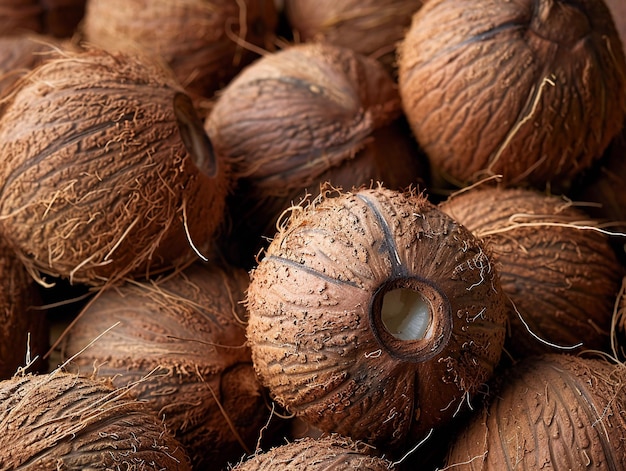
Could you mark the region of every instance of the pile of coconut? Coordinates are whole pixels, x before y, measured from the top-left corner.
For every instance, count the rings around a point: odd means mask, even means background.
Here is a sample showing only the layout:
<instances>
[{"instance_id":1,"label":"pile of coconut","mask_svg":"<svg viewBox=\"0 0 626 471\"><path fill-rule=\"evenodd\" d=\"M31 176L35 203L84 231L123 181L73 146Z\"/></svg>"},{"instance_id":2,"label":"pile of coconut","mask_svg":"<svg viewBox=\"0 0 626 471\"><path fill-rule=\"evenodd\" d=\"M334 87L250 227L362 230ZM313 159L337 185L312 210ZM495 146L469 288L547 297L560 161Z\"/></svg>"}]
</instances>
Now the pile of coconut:
<instances>
[{"instance_id":1,"label":"pile of coconut","mask_svg":"<svg viewBox=\"0 0 626 471\"><path fill-rule=\"evenodd\" d=\"M469 470L626 470L626 152L626 11L623 0L407 0L314 2L310 0L21 0L0 3L0 468L83 470Z\"/></svg>"}]
</instances>

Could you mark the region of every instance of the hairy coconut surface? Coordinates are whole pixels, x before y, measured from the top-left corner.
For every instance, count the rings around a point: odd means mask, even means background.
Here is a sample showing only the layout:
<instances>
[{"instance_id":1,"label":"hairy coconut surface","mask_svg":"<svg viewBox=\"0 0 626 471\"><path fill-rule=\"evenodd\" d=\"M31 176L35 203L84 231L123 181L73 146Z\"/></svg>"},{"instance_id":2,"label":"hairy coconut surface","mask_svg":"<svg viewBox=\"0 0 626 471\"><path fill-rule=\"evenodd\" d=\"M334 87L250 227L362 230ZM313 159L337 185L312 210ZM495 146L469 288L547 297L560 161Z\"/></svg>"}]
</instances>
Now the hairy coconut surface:
<instances>
[{"instance_id":1,"label":"hairy coconut surface","mask_svg":"<svg viewBox=\"0 0 626 471\"><path fill-rule=\"evenodd\" d=\"M386 471L396 469L391 461L373 455L374 450L362 443L337 435L321 437L317 439L309 438L300 439L251 456L230 469L234 471L249 471L276 470L280 462L280 471L324 471L329 470L346 471L353 470L376 471Z\"/></svg>"},{"instance_id":2,"label":"hairy coconut surface","mask_svg":"<svg viewBox=\"0 0 626 471\"><path fill-rule=\"evenodd\" d=\"M107 49L142 50L154 55L169 64L178 79L190 92L204 96L209 96L222 87L247 63L257 56L258 49L272 49L278 17L273 0L179 0L175 2L168 0L89 0L82 26L83 34L88 41Z\"/></svg>"},{"instance_id":3,"label":"hairy coconut surface","mask_svg":"<svg viewBox=\"0 0 626 471\"><path fill-rule=\"evenodd\" d=\"M248 236L239 246L253 245L257 249L261 236L273 236L277 219L284 210L304 197L307 191L315 196L319 193L321 183L330 181L332 185L349 189L354 186L368 185L373 181L382 181L387 187L397 189L421 182L426 170L405 122L401 121L402 110L396 87L392 79L380 64L347 48L324 44L301 44L267 55L247 67L221 92L210 115L205 122L205 128L214 145L216 153L233 162L238 186L229 203L234 237Z\"/></svg>"},{"instance_id":4,"label":"hairy coconut surface","mask_svg":"<svg viewBox=\"0 0 626 471\"><path fill-rule=\"evenodd\" d=\"M626 407L626 366L607 363L603 360L577 357L561 354L550 354L540 357L528 358L503 373L498 389L490 396L490 403L476 415L455 440L448 457L448 468L466 471L532 471L545 468L556 471L587 470L591 469L605 471L626 469L626 423L623 412Z\"/></svg>"},{"instance_id":5,"label":"hairy coconut surface","mask_svg":"<svg viewBox=\"0 0 626 471\"><path fill-rule=\"evenodd\" d=\"M269 410L265 403L263 389L256 377L252 364L250 350L245 344L245 309L241 304L249 279L245 270L198 263L181 272L151 283L129 283L103 292L80 313L77 320L63 340L65 357L75 357L67 368L77 368L80 373L111 377L115 386L121 387L135 383L134 391L165 423L186 448L197 469L217 469L253 450L261 429L268 420Z\"/></svg>"},{"instance_id":6,"label":"hairy coconut surface","mask_svg":"<svg viewBox=\"0 0 626 471\"><path fill-rule=\"evenodd\" d=\"M247 298L249 317L247 332L256 371L277 402L324 432L334 432L390 449L410 440L423 438L430 430L451 420L491 375L500 356L505 334L505 306L497 275L482 244L465 229L426 200L426 196L377 188L321 198L304 208L295 209L284 229L274 238L262 260L252 272Z\"/></svg>"},{"instance_id":7,"label":"hairy coconut surface","mask_svg":"<svg viewBox=\"0 0 626 471\"><path fill-rule=\"evenodd\" d=\"M0 277L2 281L0 285L0 380L11 377L20 368L28 367L28 371L43 370L46 366L42 358L47 351L49 344L49 327L46 317L46 311L41 308L41 299L33 280L29 275L13 249L8 245L4 238L0 238Z\"/></svg>"},{"instance_id":8,"label":"hairy coconut surface","mask_svg":"<svg viewBox=\"0 0 626 471\"><path fill-rule=\"evenodd\" d=\"M0 228L19 251L31 270L68 278L74 282L101 284L109 279L129 275L141 276L187 263L210 245L215 229L221 222L229 180L225 162L216 156L189 99L173 79L159 66L134 57L94 49L80 53L68 53L37 68L20 82L0 108L0 154L3 164L0 170Z\"/></svg>"},{"instance_id":9,"label":"hairy coconut surface","mask_svg":"<svg viewBox=\"0 0 626 471\"><path fill-rule=\"evenodd\" d=\"M602 0L529 0L504 2L499 0L431 0L414 15L412 24L399 48L399 87L404 109L418 142L428 155L434 171L460 186L490 175L502 175L505 182L516 185L526 183L541 187L547 185L566 187L572 178L593 164L620 129L626 112L626 63L620 39L608 9Z\"/></svg>"},{"instance_id":10,"label":"hairy coconut surface","mask_svg":"<svg viewBox=\"0 0 626 471\"><path fill-rule=\"evenodd\" d=\"M559 197L546 195L534 190L476 187L451 197L439 205L441 209L467 228L489 248L497 265L503 290L509 297L510 334L504 347L518 357L567 349L604 349L608 348L614 302L623 271L606 236L593 229L598 227L582 210L573 206L572 202Z\"/></svg>"},{"instance_id":11,"label":"hairy coconut surface","mask_svg":"<svg viewBox=\"0 0 626 471\"><path fill-rule=\"evenodd\" d=\"M423 4L423 0L371 0L367 1L347 0L321 1L303 0L286 0L284 4L286 17L294 31L293 35L303 41L323 41L339 46L348 47L360 53L380 60L390 72L396 69L396 46L404 37L406 31L410 25L412 16Z\"/></svg>"},{"instance_id":12,"label":"hairy coconut surface","mask_svg":"<svg viewBox=\"0 0 626 471\"><path fill-rule=\"evenodd\" d=\"M19 376L0 382L0 468L5 469L38 470L164 470L191 470L191 466L183 448L168 432L162 422L141 402L132 397L128 389L116 389L107 381L83 378L57 370L51 374Z\"/></svg>"}]
</instances>

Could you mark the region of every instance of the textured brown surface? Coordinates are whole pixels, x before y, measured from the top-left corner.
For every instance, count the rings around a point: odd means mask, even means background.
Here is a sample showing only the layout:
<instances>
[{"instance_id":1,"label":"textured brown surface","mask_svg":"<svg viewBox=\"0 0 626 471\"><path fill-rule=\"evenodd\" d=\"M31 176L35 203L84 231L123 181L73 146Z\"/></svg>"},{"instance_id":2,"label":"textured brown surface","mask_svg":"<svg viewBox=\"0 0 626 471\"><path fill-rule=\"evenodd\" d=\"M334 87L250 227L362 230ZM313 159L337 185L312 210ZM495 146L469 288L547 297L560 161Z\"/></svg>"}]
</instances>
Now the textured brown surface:
<instances>
[{"instance_id":1,"label":"textured brown surface","mask_svg":"<svg viewBox=\"0 0 626 471\"><path fill-rule=\"evenodd\" d=\"M325 471L329 470L340 471L358 470L363 471L391 471L395 469L392 463L385 459L371 455L372 450L365 446L349 439L338 436L329 436L317 439L308 438L295 441L252 456L233 467L231 471L274 471L278 469L282 471Z\"/></svg>"},{"instance_id":2,"label":"textured brown surface","mask_svg":"<svg viewBox=\"0 0 626 471\"><path fill-rule=\"evenodd\" d=\"M529 183L542 188L547 184L566 186L571 178L593 164L620 129L626 112L626 63L618 35L607 8L602 0L533 0L513 1L491 0L430 0L415 14L412 25L399 49L399 88L405 111L418 141L431 160L434 170L455 183L461 185L491 175L501 174L506 182L514 184Z\"/></svg>"},{"instance_id":3,"label":"textured brown surface","mask_svg":"<svg viewBox=\"0 0 626 471\"><path fill-rule=\"evenodd\" d=\"M533 337L519 319L523 318L531 331L545 341L561 346L572 346L582 342L581 349L605 349L608 345L613 307L623 271L606 236L595 231L577 228L594 225L586 214L560 197L546 195L532 190L485 188L478 188L455 195L440 205L441 209L466 227L489 247L501 278L502 288L512 302L509 312L511 331L506 348L515 356L558 351Z\"/></svg>"},{"instance_id":4,"label":"textured brown surface","mask_svg":"<svg viewBox=\"0 0 626 471\"><path fill-rule=\"evenodd\" d=\"M327 198L292 214L288 224L271 243L264 257L253 271L248 294L249 322L247 330L255 368L277 402L323 431L338 433L390 448L425 435L431 428L449 421L489 377L499 359L505 333L504 300L496 273L480 243L466 230L420 196L383 189L373 189ZM423 339L403 341L396 339L382 326L377 293L403 285L408 288L416 286L429 300L432 319Z\"/></svg>"},{"instance_id":5,"label":"textured brown surface","mask_svg":"<svg viewBox=\"0 0 626 471\"><path fill-rule=\"evenodd\" d=\"M115 390L109 382L84 378L61 372L37 376L22 376L0 382L0 469L39 470L147 470L170 470L188 471L192 468L182 447L166 430L162 422L148 410L144 404L132 398L127 390Z\"/></svg>"},{"instance_id":6,"label":"textured brown surface","mask_svg":"<svg viewBox=\"0 0 626 471\"><path fill-rule=\"evenodd\" d=\"M138 276L185 263L197 257L189 240L202 251L210 245L213 232L221 221L229 179L225 163L201 145L206 137L201 125L192 115L191 103L170 76L158 66L133 57L91 50L83 53L69 54L38 67L20 85L0 111L0 159L0 210L2 230L36 270L90 284L101 284L106 279L129 274Z\"/></svg>"},{"instance_id":7,"label":"textured brown surface","mask_svg":"<svg viewBox=\"0 0 626 471\"><path fill-rule=\"evenodd\" d=\"M25 32L30 32L43 33L43 26L39 20L42 10L38 0L0 0L0 35L5 36L3 35L21 34Z\"/></svg>"},{"instance_id":8,"label":"textured brown surface","mask_svg":"<svg viewBox=\"0 0 626 471\"><path fill-rule=\"evenodd\" d=\"M535 471L541 469L559 471L581 471L585 470L614 471L626 469L626 421L623 416L626 405L624 365L613 366L601 360L577 358L565 355L552 354L523 361L503 374L502 384L486 409L477 412L475 419L462 431L452 447L448 460L449 468L461 471Z\"/></svg>"},{"instance_id":9,"label":"textured brown surface","mask_svg":"<svg viewBox=\"0 0 626 471\"><path fill-rule=\"evenodd\" d=\"M269 411L264 400L263 389L256 378L249 350L245 345L245 309L241 304L249 279L245 270L222 267L212 264L195 264L181 273L153 283L129 284L106 291L82 312L64 340L65 357L73 356L110 327L120 323L72 361L69 368L77 368L82 374L90 374L95 368L98 375L112 377L116 387L138 382L133 391L164 419L168 427L187 448L194 464L202 469L210 464L216 469L254 449L260 430L267 421Z\"/></svg>"},{"instance_id":10,"label":"textured brown surface","mask_svg":"<svg viewBox=\"0 0 626 471\"><path fill-rule=\"evenodd\" d=\"M189 91L204 96L209 96L226 84L235 73L254 57L258 57L256 53L251 53L246 43L265 49L271 49L277 23L277 14L273 0L178 0L174 2L170 0L89 0L82 29L87 41L108 49L141 50L159 57L171 67L177 78Z\"/></svg>"}]
</instances>

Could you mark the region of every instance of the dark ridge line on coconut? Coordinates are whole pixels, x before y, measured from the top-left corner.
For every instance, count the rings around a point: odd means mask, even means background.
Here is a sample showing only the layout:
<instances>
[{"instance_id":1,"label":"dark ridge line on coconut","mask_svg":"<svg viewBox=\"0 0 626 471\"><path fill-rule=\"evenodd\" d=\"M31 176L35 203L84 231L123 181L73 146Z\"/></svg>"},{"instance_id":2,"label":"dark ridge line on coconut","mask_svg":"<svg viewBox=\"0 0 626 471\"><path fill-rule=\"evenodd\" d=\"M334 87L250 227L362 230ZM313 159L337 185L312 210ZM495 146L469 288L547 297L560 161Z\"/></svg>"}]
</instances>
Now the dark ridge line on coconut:
<instances>
[{"instance_id":1,"label":"dark ridge line on coconut","mask_svg":"<svg viewBox=\"0 0 626 471\"><path fill-rule=\"evenodd\" d=\"M554 365L549 365L558 372L570 388L577 393L580 398L584 399L584 401L578 401L589 419L590 423L597 431L605 458L610 471L621 471L614 459L613 452L615 448L610 446L606 428L602 416L599 416L594 407L595 403L589 395L583 381L582 387L578 387L577 383L574 381L573 376L570 372ZM562 375L565 370L566 375ZM611 401L605 407L609 406Z\"/></svg>"},{"instance_id":2,"label":"dark ridge line on coconut","mask_svg":"<svg viewBox=\"0 0 626 471\"><path fill-rule=\"evenodd\" d=\"M317 270L313 268L287 258L280 256L275 255L271 255L266 259L268 260L283 264L289 266L299 269L309 274L320 278L326 281L330 282L334 284L341 284L348 285L355 288L359 288L358 284L353 281L335 278L334 278L323 272Z\"/></svg>"},{"instance_id":3,"label":"dark ridge line on coconut","mask_svg":"<svg viewBox=\"0 0 626 471\"><path fill-rule=\"evenodd\" d=\"M388 253L391 265L391 271L390 278L397 278L409 276L407 269L401 262L397 246L393 236L393 234L386 220L383 216L379 209L372 200L360 192L356 197L365 203L375 217L384 235L383 242L384 242L383 246Z\"/></svg>"}]
</instances>

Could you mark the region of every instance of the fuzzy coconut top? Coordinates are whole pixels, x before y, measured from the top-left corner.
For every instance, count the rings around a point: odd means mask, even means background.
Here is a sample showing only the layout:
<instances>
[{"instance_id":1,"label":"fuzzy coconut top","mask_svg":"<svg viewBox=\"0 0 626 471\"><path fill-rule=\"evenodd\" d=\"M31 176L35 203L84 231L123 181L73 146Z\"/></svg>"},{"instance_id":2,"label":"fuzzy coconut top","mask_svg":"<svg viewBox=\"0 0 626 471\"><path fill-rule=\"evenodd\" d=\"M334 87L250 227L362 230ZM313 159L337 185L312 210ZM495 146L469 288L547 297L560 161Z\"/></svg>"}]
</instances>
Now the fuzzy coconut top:
<instances>
[{"instance_id":1,"label":"fuzzy coconut top","mask_svg":"<svg viewBox=\"0 0 626 471\"><path fill-rule=\"evenodd\" d=\"M190 100L171 76L157 64L134 57L94 49L83 52L68 53L37 68L23 78L0 108L0 140L3 144L0 154L4 164L0 172L0 226L33 269L79 282L101 284L109 279L126 275L142 275L187 263L209 246L213 232L221 221L229 181L226 164L214 155L209 141L196 117Z\"/></svg>"},{"instance_id":2,"label":"fuzzy coconut top","mask_svg":"<svg viewBox=\"0 0 626 471\"><path fill-rule=\"evenodd\" d=\"M423 437L430 429L449 421L490 376L500 357L505 331L504 299L495 270L482 246L468 231L419 195L378 188L321 198L304 208L296 208L285 227L273 240L259 265L253 270L247 300L249 312L248 334L255 368L277 402L320 429L391 447L411 438ZM422 327L403 328L384 313L403 303L393 297L406 295L418 318L427 318Z\"/></svg>"}]
</instances>

